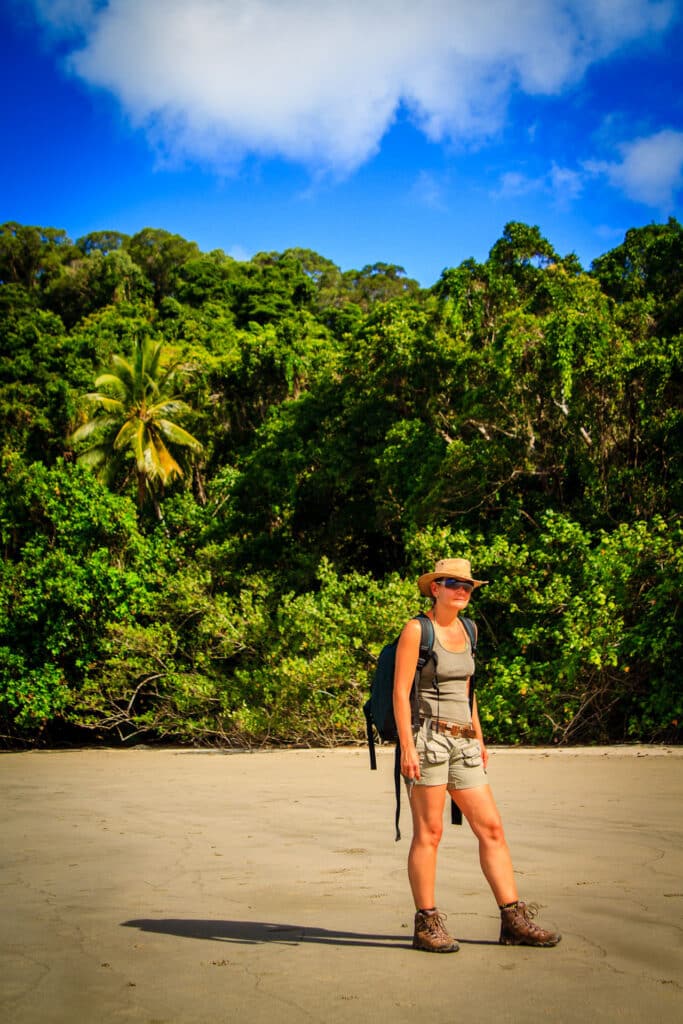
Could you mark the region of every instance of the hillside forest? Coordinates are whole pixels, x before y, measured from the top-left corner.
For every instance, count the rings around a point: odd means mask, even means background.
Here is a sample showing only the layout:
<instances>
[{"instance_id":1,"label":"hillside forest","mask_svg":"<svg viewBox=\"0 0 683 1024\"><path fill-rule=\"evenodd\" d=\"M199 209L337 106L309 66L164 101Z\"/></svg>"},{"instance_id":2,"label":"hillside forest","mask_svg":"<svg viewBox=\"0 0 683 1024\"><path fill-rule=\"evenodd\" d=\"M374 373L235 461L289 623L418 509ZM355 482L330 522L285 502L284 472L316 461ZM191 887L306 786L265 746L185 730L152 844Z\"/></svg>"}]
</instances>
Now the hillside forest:
<instances>
[{"instance_id":1,"label":"hillside forest","mask_svg":"<svg viewBox=\"0 0 683 1024\"><path fill-rule=\"evenodd\" d=\"M368 680L379 651L423 605L415 580L443 556L470 557L475 574L492 582L475 593L470 610L479 627L478 696L485 736L492 744L679 742L683 718L681 590L683 227L674 219L633 230L585 270L573 254L561 255L534 225L508 223L483 263L471 259L444 271L432 287L421 287L397 265L378 263L347 272L310 249L264 252L242 262L157 228L129 235L103 230L72 242L64 230L8 223L0 227L0 737L6 747L94 742L167 742L232 746L341 744L362 741Z\"/></svg>"}]
</instances>

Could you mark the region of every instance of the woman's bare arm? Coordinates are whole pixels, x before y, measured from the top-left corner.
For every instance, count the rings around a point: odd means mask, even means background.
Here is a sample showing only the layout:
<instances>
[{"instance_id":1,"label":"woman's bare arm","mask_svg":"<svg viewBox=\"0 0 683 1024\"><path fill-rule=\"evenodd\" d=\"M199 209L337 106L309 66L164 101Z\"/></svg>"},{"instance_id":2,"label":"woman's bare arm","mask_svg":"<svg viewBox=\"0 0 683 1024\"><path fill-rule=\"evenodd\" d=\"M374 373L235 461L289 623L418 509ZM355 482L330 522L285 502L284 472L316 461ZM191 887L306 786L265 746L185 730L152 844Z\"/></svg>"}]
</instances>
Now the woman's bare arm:
<instances>
[{"instance_id":1,"label":"woman's bare arm","mask_svg":"<svg viewBox=\"0 0 683 1024\"><path fill-rule=\"evenodd\" d=\"M408 622L401 633L397 648L393 694L394 717L396 722L399 742L401 749L401 771L405 778L420 779L419 761L413 737L411 716L410 695L415 677L422 632L420 622L414 618Z\"/></svg>"}]
</instances>

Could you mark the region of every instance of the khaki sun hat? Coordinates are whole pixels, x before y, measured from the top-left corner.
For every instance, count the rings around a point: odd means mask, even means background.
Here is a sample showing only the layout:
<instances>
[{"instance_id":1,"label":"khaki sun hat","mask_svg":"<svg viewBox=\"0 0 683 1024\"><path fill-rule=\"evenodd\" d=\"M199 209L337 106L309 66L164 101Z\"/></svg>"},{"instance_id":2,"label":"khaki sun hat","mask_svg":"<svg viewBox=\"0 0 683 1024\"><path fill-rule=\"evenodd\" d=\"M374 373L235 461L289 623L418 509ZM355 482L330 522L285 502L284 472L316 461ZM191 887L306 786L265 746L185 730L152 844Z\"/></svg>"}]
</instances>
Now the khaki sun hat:
<instances>
[{"instance_id":1,"label":"khaki sun hat","mask_svg":"<svg viewBox=\"0 0 683 1024\"><path fill-rule=\"evenodd\" d=\"M489 582L488 580L476 580L472 578L470 560L458 558L441 559L435 563L435 571L422 575L418 580L418 586L421 594L425 596L431 596L430 586L433 581L440 578L453 578L468 581L476 588Z\"/></svg>"}]
</instances>

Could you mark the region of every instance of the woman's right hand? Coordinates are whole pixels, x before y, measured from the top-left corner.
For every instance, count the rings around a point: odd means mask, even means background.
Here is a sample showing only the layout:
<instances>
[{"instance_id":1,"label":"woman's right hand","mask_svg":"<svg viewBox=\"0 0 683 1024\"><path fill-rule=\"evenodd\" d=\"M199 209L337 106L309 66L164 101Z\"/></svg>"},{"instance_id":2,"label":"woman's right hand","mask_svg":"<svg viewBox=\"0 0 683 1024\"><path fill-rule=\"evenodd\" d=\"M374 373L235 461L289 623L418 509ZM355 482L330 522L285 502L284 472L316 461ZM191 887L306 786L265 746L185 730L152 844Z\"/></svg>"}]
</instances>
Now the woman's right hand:
<instances>
[{"instance_id":1,"label":"woman's right hand","mask_svg":"<svg viewBox=\"0 0 683 1024\"><path fill-rule=\"evenodd\" d=\"M401 747L401 761L400 768L402 776L408 780L420 780L420 766L419 757L414 743L410 743L407 748Z\"/></svg>"}]
</instances>

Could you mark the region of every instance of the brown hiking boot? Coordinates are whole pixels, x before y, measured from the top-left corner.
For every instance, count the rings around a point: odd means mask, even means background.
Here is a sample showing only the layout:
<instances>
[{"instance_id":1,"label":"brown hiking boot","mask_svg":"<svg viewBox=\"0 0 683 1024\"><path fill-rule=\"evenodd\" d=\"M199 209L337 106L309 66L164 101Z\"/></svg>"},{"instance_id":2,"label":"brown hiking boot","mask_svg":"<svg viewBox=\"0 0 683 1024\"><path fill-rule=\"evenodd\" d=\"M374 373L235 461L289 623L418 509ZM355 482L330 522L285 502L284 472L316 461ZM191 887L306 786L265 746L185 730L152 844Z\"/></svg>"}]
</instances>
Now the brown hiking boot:
<instances>
[{"instance_id":1,"label":"brown hiking boot","mask_svg":"<svg viewBox=\"0 0 683 1024\"><path fill-rule=\"evenodd\" d=\"M499 940L499 944L550 947L557 945L561 939L561 935L542 928L532 921L538 911L538 907L534 904L528 905L520 901L512 906L501 909L501 930Z\"/></svg>"},{"instance_id":2,"label":"brown hiking boot","mask_svg":"<svg viewBox=\"0 0 683 1024\"><path fill-rule=\"evenodd\" d=\"M445 925L445 916L436 909L432 911L418 910L415 915L415 928L413 942L413 948L418 950L441 953L457 952L459 948L457 941L447 932Z\"/></svg>"}]
</instances>

